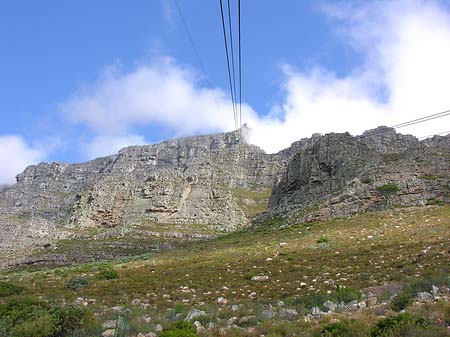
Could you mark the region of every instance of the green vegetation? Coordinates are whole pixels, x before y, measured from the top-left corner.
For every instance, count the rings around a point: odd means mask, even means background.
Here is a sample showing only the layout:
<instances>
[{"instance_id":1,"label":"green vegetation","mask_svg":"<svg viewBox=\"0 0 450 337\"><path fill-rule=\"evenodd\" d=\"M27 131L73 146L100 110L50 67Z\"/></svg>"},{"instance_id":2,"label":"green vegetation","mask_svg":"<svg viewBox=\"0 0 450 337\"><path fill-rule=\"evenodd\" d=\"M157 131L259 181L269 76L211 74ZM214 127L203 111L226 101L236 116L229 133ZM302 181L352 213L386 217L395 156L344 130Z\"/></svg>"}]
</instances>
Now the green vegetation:
<instances>
[{"instance_id":1,"label":"green vegetation","mask_svg":"<svg viewBox=\"0 0 450 337\"><path fill-rule=\"evenodd\" d=\"M26 292L9 294L0 299L0 304L12 300L24 300L25 295L42 296L43 314L32 316L43 320L27 324L39 324L44 327L57 325L52 310L63 308L60 303L73 303L79 297L92 300L87 306L99 316L99 322L115 319L110 308L121 305L130 317L130 324L141 332L152 331L154 324L162 322L163 326L177 314L186 314L192 307L207 312L201 319L203 326L217 318L222 323L231 317L253 316L246 322L238 323L241 327L255 326L257 318L254 311L259 310L258 320L262 321L254 336L310 336L323 330L323 336L332 331L357 331L358 321L371 329L377 324L377 317L393 315L391 309L407 311L410 315L424 318L430 324L425 327L440 337L439 328L432 322L441 321L450 323L450 304L435 303L418 306L399 296L392 305L376 313L370 311L352 316L353 321L345 314L332 314L315 324L304 322L267 322L261 318L263 310L280 300L286 301L286 308L296 309L300 317L317 304L324 312L323 303L329 299L336 303L341 301L364 300L365 290L375 288L390 295L403 292L411 296L419 291L431 291L432 284L439 287L449 284L450 258L447 252L450 223L450 206L438 207L432 206L421 208L395 209L382 213L358 215L348 219L284 226L287 221L276 217L255 230L246 230L206 241L194 242L166 251L113 260L108 263L86 263L63 267L42 266L33 271L14 268L0 272L0 278L11 280L5 283L25 288ZM320 249L317 243L322 237L332 242L332 249ZM217 305L217 297L225 297L229 305L221 307ZM139 305L131 304L135 298L150 305L145 310ZM242 308L234 313L227 307L231 304L243 304ZM422 331L423 327L419 324L408 323L407 328ZM343 323L326 329L332 317ZM250 280L255 275L266 275L267 279L260 281ZM146 315L152 316L151 323L144 323L141 318ZM230 330L226 336L239 336L239 332ZM165 332L175 334L177 330L167 328ZM366 329L362 336L370 336ZM46 332L55 333L53 327Z\"/></svg>"},{"instance_id":2,"label":"green vegetation","mask_svg":"<svg viewBox=\"0 0 450 337\"><path fill-rule=\"evenodd\" d=\"M18 294L24 291L25 289L22 287L16 285L9 282L0 281L0 298Z\"/></svg>"},{"instance_id":3,"label":"green vegetation","mask_svg":"<svg viewBox=\"0 0 450 337\"><path fill-rule=\"evenodd\" d=\"M368 336L369 330L367 326L361 322L353 320L346 320L342 322L337 322L328 324L321 328L316 332L314 333L313 337L364 337Z\"/></svg>"},{"instance_id":4,"label":"green vegetation","mask_svg":"<svg viewBox=\"0 0 450 337\"><path fill-rule=\"evenodd\" d=\"M429 180L433 181L438 179L439 178L435 175L430 174L427 174L420 176L417 178L425 180Z\"/></svg>"},{"instance_id":5,"label":"green vegetation","mask_svg":"<svg viewBox=\"0 0 450 337\"><path fill-rule=\"evenodd\" d=\"M271 194L271 189L251 190L237 188L232 190L233 197L236 198L237 202L239 206L243 211L246 216L250 218L254 218L258 214L263 212L267 209L267 205L269 198Z\"/></svg>"},{"instance_id":6,"label":"green vegetation","mask_svg":"<svg viewBox=\"0 0 450 337\"><path fill-rule=\"evenodd\" d=\"M108 265L102 265L99 267L99 271L97 275L97 279L100 280L110 280L118 278L118 274L116 270L114 269L112 265L106 264Z\"/></svg>"},{"instance_id":7,"label":"green vegetation","mask_svg":"<svg viewBox=\"0 0 450 337\"><path fill-rule=\"evenodd\" d=\"M384 195L390 195L398 192L399 191L399 187L395 184L393 183L389 183L377 187L377 191Z\"/></svg>"},{"instance_id":8,"label":"green vegetation","mask_svg":"<svg viewBox=\"0 0 450 337\"><path fill-rule=\"evenodd\" d=\"M404 159L405 155L404 153L387 153L382 155L383 156L383 160L387 163L390 163L398 161Z\"/></svg>"},{"instance_id":9,"label":"green vegetation","mask_svg":"<svg viewBox=\"0 0 450 337\"><path fill-rule=\"evenodd\" d=\"M68 289L75 290L88 287L89 285L89 284L88 280L84 277L74 277L68 281L67 286Z\"/></svg>"},{"instance_id":10,"label":"green vegetation","mask_svg":"<svg viewBox=\"0 0 450 337\"><path fill-rule=\"evenodd\" d=\"M391 308L395 311L399 311L404 310L407 306L411 304L413 300L413 294L404 292L406 293L397 294L399 295L395 296L391 303Z\"/></svg>"},{"instance_id":11,"label":"green vegetation","mask_svg":"<svg viewBox=\"0 0 450 337\"><path fill-rule=\"evenodd\" d=\"M328 243L330 240L326 237L322 237L318 239L317 242L319 244L324 243Z\"/></svg>"},{"instance_id":12,"label":"green vegetation","mask_svg":"<svg viewBox=\"0 0 450 337\"><path fill-rule=\"evenodd\" d=\"M406 313L395 316L388 317L379 321L373 328L371 332L371 337L405 336L406 331L420 330L424 330L429 324L424 318L415 316Z\"/></svg>"},{"instance_id":13,"label":"green vegetation","mask_svg":"<svg viewBox=\"0 0 450 337\"><path fill-rule=\"evenodd\" d=\"M162 335L161 333L160 337L197 337L196 330L192 324L188 322L182 321L177 321L179 322L172 323L168 328L164 329Z\"/></svg>"},{"instance_id":14,"label":"green vegetation","mask_svg":"<svg viewBox=\"0 0 450 337\"><path fill-rule=\"evenodd\" d=\"M72 334L81 330L87 331L94 326L94 319L92 313L85 308L73 307L56 307L31 297L25 297L23 298L13 298L0 305L0 336L19 337L67 337L72 336Z\"/></svg>"},{"instance_id":15,"label":"green vegetation","mask_svg":"<svg viewBox=\"0 0 450 337\"><path fill-rule=\"evenodd\" d=\"M445 205L445 202L443 200L432 198L431 198L427 200L427 205L434 205L441 206Z\"/></svg>"}]
</instances>

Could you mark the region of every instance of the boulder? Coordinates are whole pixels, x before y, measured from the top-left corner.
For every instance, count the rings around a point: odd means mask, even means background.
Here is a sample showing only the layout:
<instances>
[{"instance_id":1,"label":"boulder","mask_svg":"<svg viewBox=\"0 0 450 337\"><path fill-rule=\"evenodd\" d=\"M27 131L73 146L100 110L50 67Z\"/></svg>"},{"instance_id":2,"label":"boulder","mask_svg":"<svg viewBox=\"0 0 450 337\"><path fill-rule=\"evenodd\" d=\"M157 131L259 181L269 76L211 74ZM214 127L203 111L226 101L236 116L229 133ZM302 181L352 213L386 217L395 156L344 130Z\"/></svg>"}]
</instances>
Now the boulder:
<instances>
[{"instance_id":1,"label":"boulder","mask_svg":"<svg viewBox=\"0 0 450 337\"><path fill-rule=\"evenodd\" d=\"M270 304L268 308L263 310L262 312L262 316L265 320L269 320L273 319L276 315L276 314L272 306Z\"/></svg>"},{"instance_id":2,"label":"boulder","mask_svg":"<svg viewBox=\"0 0 450 337\"><path fill-rule=\"evenodd\" d=\"M428 292L420 292L417 294L417 298L419 302L424 303L433 301L434 298L433 295Z\"/></svg>"},{"instance_id":3,"label":"boulder","mask_svg":"<svg viewBox=\"0 0 450 337\"><path fill-rule=\"evenodd\" d=\"M196 318L201 316L205 316L206 314L206 312L201 310L193 309L191 309L188 313L186 317L185 316L185 321L192 321Z\"/></svg>"},{"instance_id":4,"label":"boulder","mask_svg":"<svg viewBox=\"0 0 450 337\"><path fill-rule=\"evenodd\" d=\"M327 301L323 303L323 306L327 308L329 312L333 312L336 311L337 305L331 301L327 300Z\"/></svg>"}]
</instances>

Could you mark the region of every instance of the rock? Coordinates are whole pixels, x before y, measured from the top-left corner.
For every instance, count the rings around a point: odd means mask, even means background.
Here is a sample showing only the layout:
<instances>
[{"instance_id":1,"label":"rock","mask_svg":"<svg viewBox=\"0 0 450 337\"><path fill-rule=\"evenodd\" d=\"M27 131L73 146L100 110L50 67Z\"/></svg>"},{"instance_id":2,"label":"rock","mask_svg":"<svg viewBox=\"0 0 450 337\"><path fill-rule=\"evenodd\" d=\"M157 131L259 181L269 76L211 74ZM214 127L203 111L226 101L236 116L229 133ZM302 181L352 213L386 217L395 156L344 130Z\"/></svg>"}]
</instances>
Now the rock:
<instances>
[{"instance_id":1,"label":"rock","mask_svg":"<svg viewBox=\"0 0 450 337\"><path fill-rule=\"evenodd\" d=\"M261 276L253 276L251 279L251 280L256 281L264 281L269 279L269 276L263 275L259 275Z\"/></svg>"},{"instance_id":2,"label":"rock","mask_svg":"<svg viewBox=\"0 0 450 337\"><path fill-rule=\"evenodd\" d=\"M316 306L316 307L311 308L311 310L310 311L313 316L319 316L323 314L323 313L320 308Z\"/></svg>"},{"instance_id":3,"label":"rock","mask_svg":"<svg viewBox=\"0 0 450 337\"><path fill-rule=\"evenodd\" d=\"M297 319L298 315L298 312L294 309L289 309L281 308L279 312L280 316L283 317L288 320L293 320Z\"/></svg>"},{"instance_id":4,"label":"rock","mask_svg":"<svg viewBox=\"0 0 450 337\"><path fill-rule=\"evenodd\" d=\"M101 334L102 337L114 337L115 335L115 329L110 329L103 331Z\"/></svg>"},{"instance_id":5,"label":"rock","mask_svg":"<svg viewBox=\"0 0 450 337\"><path fill-rule=\"evenodd\" d=\"M161 324L157 324L155 327L155 331L158 332L162 332L163 330L163 328Z\"/></svg>"},{"instance_id":6,"label":"rock","mask_svg":"<svg viewBox=\"0 0 450 337\"><path fill-rule=\"evenodd\" d=\"M185 321L192 321L196 318L201 316L205 316L206 314L206 312L201 310L193 309L191 309L188 313L185 319Z\"/></svg>"},{"instance_id":7,"label":"rock","mask_svg":"<svg viewBox=\"0 0 450 337\"><path fill-rule=\"evenodd\" d=\"M141 302L141 300L137 299L133 299L135 300L132 300L131 304L134 305L139 305Z\"/></svg>"},{"instance_id":8,"label":"rock","mask_svg":"<svg viewBox=\"0 0 450 337\"><path fill-rule=\"evenodd\" d=\"M203 331L205 329L202 325L201 322L197 321L196 320L193 324L197 332Z\"/></svg>"},{"instance_id":9,"label":"rock","mask_svg":"<svg viewBox=\"0 0 450 337\"><path fill-rule=\"evenodd\" d=\"M367 300L367 306L370 307L371 307L377 304L377 297L375 296L371 296L373 297L369 297Z\"/></svg>"},{"instance_id":10,"label":"rock","mask_svg":"<svg viewBox=\"0 0 450 337\"><path fill-rule=\"evenodd\" d=\"M149 323L150 323L152 319L151 318L150 316L146 315L142 317L141 320L148 324Z\"/></svg>"},{"instance_id":11,"label":"rock","mask_svg":"<svg viewBox=\"0 0 450 337\"><path fill-rule=\"evenodd\" d=\"M214 225L215 233L234 230L251 223L255 215L246 213L246 207L233 192L236 189L257 194L256 198L249 196L245 198L247 204L265 203L265 194L281 176L291 153L267 154L257 147L246 142L247 128L225 133L175 139L151 145L130 146L113 155L78 164L55 163L43 163L27 167L24 172L17 176L17 184L0 190L0 251L17 251L45 243L49 248L57 239L75 237L73 233L64 229L78 225L106 230L99 237L116 237L124 232L129 225L146 222L183 225L197 224ZM174 227L173 232L132 229L134 235L167 236L181 240L193 240L213 237L217 234L205 234L196 230L196 226L186 226L186 230L179 231ZM80 251L76 259L91 257L87 251ZM17 227L17 217L22 220Z\"/></svg>"},{"instance_id":12,"label":"rock","mask_svg":"<svg viewBox=\"0 0 450 337\"><path fill-rule=\"evenodd\" d=\"M314 321L314 316L312 316L312 315L308 313L308 315L307 313L304 317L304 321L306 322L310 322Z\"/></svg>"},{"instance_id":13,"label":"rock","mask_svg":"<svg viewBox=\"0 0 450 337\"><path fill-rule=\"evenodd\" d=\"M241 325L245 325L250 323L253 324L256 320L256 316L252 315L248 316L245 316L239 319L239 324Z\"/></svg>"},{"instance_id":14,"label":"rock","mask_svg":"<svg viewBox=\"0 0 450 337\"><path fill-rule=\"evenodd\" d=\"M262 317L266 320L270 320L274 318L276 314L271 305L270 304L268 308L263 310L262 313Z\"/></svg>"},{"instance_id":15,"label":"rock","mask_svg":"<svg viewBox=\"0 0 450 337\"><path fill-rule=\"evenodd\" d=\"M358 310L358 301L356 300L355 300L348 302L346 305L346 306L349 310L356 311Z\"/></svg>"},{"instance_id":16,"label":"rock","mask_svg":"<svg viewBox=\"0 0 450 337\"><path fill-rule=\"evenodd\" d=\"M84 301L85 302L84 298L80 297L78 297L78 298L74 300L74 305L83 305Z\"/></svg>"},{"instance_id":17,"label":"rock","mask_svg":"<svg viewBox=\"0 0 450 337\"><path fill-rule=\"evenodd\" d=\"M284 307L285 306L285 302L283 301L278 301L277 304L278 307Z\"/></svg>"},{"instance_id":18,"label":"rock","mask_svg":"<svg viewBox=\"0 0 450 337\"><path fill-rule=\"evenodd\" d=\"M144 336L147 337L157 337L157 335L155 333L151 332L148 333Z\"/></svg>"},{"instance_id":19,"label":"rock","mask_svg":"<svg viewBox=\"0 0 450 337\"><path fill-rule=\"evenodd\" d=\"M239 310L240 309L239 305L233 304L233 306L232 304L230 308L231 310L231 311L235 312Z\"/></svg>"},{"instance_id":20,"label":"rock","mask_svg":"<svg viewBox=\"0 0 450 337\"><path fill-rule=\"evenodd\" d=\"M121 306L115 306L110 309L116 312L120 312L119 313L124 311L124 308Z\"/></svg>"},{"instance_id":21,"label":"rock","mask_svg":"<svg viewBox=\"0 0 450 337\"><path fill-rule=\"evenodd\" d=\"M213 329L217 327L217 324L213 322L209 322L207 325L207 329Z\"/></svg>"},{"instance_id":22,"label":"rock","mask_svg":"<svg viewBox=\"0 0 450 337\"><path fill-rule=\"evenodd\" d=\"M432 302L434 298L433 295L427 292L420 292L417 294L417 298L419 302L424 303L428 302Z\"/></svg>"},{"instance_id":23,"label":"rock","mask_svg":"<svg viewBox=\"0 0 450 337\"><path fill-rule=\"evenodd\" d=\"M362 309L366 308L366 302L362 301L360 302L358 302L357 307L358 309Z\"/></svg>"},{"instance_id":24,"label":"rock","mask_svg":"<svg viewBox=\"0 0 450 337\"><path fill-rule=\"evenodd\" d=\"M217 300L217 302L219 305L223 305L227 304L228 301L223 297L219 297Z\"/></svg>"},{"instance_id":25,"label":"rock","mask_svg":"<svg viewBox=\"0 0 450 337\"><path fill-rule=\"evenodd\" d=\"M115 329L116 325L116 324L120 324L120 320L119 322L116 320L111 320L104 322L102 325L102 330L104 330Z\"/></svg>"},{"instance_id":26,"label":"rock","mask_svg":"<svg viewBox=\"0 0 450 337\"><path fill-rule=\"evenodd\" d=\"M420 141L416 137L397 134L394 128L380 127L355 138L348 133L333 133L301 140L295 143L287 150L293 154L281 179L274 189L269 201L269 207L263 218L281 217L289 219L289 223L303 223L312 221L327 220L338 217L347 217L355 213L384 210L394 204L405 206L422 206L431 198L438 200L445 199L446 184L435 181L431 183L419 178L423 174L419 165L411 164L415 160L434 165L429 174L436 176L443 174L448 182L449 172L443 168L450 166L450 136ZM391 196L382 193L376 188L387 183L397 184L399 192ZM447 159L433 158L444 152ZM375 236L369 235L368 240L374 240Z\"/></svg>"},{"instance_id":27,"label":"rock","mask_svg":"<svg viewBox=\"0 0 450 337\"><path fill-rule=\"evenodd\" d=\"M229 326L231 326L235 325L238 320L238 317L232 317L227 320L227 325Z\"/></svg>"},{"instance_id":28,"label":"rock","mask_svg":"<svg viewBox=\"0 0 450 337\"><path fill-rule=\"evenodd\" d=\"M439 288L433 285L432 288L432 293L434 297L437 297L439 294Z\"/></svg>"},{"instance_id":29,"label":"rock","mask_svg":"<svg viewBox=\"0 0 450 337\"><path fill-rule=\"evenodd\" d=\"M335 312L337 307L336 304L331 301L327 300L324 304L323 302L323 306L327 308L329 312Z\"/></svg>"}]
</instances>

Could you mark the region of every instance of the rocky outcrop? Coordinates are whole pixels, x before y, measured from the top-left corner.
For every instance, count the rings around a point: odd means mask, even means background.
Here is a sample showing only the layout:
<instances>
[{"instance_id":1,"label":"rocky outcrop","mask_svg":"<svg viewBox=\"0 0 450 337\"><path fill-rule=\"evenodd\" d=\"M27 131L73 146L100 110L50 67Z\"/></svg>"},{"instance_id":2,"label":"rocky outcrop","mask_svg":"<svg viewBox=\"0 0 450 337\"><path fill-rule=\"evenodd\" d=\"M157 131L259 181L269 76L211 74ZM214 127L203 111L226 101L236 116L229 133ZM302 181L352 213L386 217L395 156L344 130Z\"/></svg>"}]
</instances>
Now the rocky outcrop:
<instances>
[{"instance_id":1,"label":"rocky outcrop","mask_svg":"<svg viewBox=\"0 0 450 337\"><path fill-rule=\"evenodd\" d=\"M303 222L350 216L358 212L379 210L395 206L416 206L450 201L450 136L433 138L421 141L412 136L397 134L394 129L381 127L353 138L349 133L318 135L293 143L291 147L276 154L267 154L257 147L245 142L245 128L234 132L170 140L159 144L143 146L132 146L121 150L118 154L79 164L45 163L29 167L17 177L17 184L0 191L0 252L4 256L8 252L31 246L52 247L51 243L57 239L86 237L105 242L111 238L129 236L132 240L124 247L131 251L134 242L145 237L152 238L149 247L157 247L171 240L193 240L210 238L224 232L240 229L257 218L259 222L269 218L287 218L289 222ZM379 188L387 184L395 187L395 193L385 194ZM101 229L92 232L85 229Z\"/></svg>"},{"instance_id":2,"label":"rocky outcrop","mask_svg":"<svg viewBox=\"0 0 450 337\"><path fill-rule=\"evenodd\" d=\"M0 250L5 251L35 244L42 245L59 238L70 237L75 229L88 227L101 228L110 228L145 225L147 230L165 224L195 224L210 225L212 232L230 231L246 225L253 219L246 212L241 201L246 192L252 192L244 201L248 203L256 203L262 200L250 200L260 193L268 199L269 191L280 177L288 158L284 154L269 155L255 146L247 144L244 139L245 128L235 132L170 140L154 145L129 147L121 150L118 154L81 164L45 163L29 167L17 177L17 184L0 193ZM174 226L173 235L178 235ZM195 225L191 229L195 234Z\"/></svg>"},{"instance_id":3,"label":"rocky outcrop","mask_svg":"<svg viewBox=\"0 0 450 337\"><path fill-rule=\"evenodd\" d=\"M269 208L266 217L284 217L296 222L321 220L348 216L359 212L376 210L394 206L417 206L450 201L450 190L449 186L450 176L450 136L433 138L422 142L412 136L397 134L394 129L382 127L367 132L355 138L349 134L329 134L322 136L315 136L295 144L297 151L292 157L280 182L274 189L269 202ZM387 184L399 189L390 195L386 195L380 187Z\"/></svg>"}]
</instances>

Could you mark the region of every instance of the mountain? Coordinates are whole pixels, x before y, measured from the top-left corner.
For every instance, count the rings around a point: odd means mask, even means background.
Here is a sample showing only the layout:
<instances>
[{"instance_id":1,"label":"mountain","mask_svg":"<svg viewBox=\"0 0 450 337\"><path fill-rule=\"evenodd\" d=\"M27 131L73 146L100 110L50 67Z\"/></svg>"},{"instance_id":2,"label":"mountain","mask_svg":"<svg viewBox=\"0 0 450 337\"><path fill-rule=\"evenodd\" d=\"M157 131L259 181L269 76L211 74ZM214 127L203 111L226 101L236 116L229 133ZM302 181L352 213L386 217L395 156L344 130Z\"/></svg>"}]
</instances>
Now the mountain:
<instances>
[{"instance_id":1,"label":"mountain","mask_svg":"<svg viewBox=\"0 0 450 337\"><path fill-rule=\"evenodd\" d=\"M17 177L17 184L0 192L0 252L11 257L26 256L30 248L54 249L54 242L87 239L110 244L110 251L117 249L122 244L116 240L102 241L114 238L128 238L125 245L129 249L139 246L144 238L152 238L150 247L143 245L141 249L162 249L167 242L211 238L225 232L234 231L256 224L276 221L288 224L350 216L359 212L382 210L391 207L416 206L449 201L450 135L421 141L412 136L397 134L394 129L380 127L355 137L347 133L319 135L293 143L291 147L276 154L268 154L245 141L246 128L228 133L175 139L152 145L127 147L114 155L79 164L45 163L29 167ZM92 248L91 259L105 257L99 253L108 249L98 245ZM77 258L88 252L76 248L74 255Z\"/></svg>"},{"instance_id":2,"label":"mountain","mask_svg":"<svg viewBox=\"0 0 450 337\"><path fill-rule=\"evenodd\" d=\"M104 229L101 235L117 235L120 231L135 226L147 229L140 235L161 236L181 236L189 238L203 238L219 233L238 229L249 224L259 210L264 211L272 187L280 178L288 159L288 154L267 154L257 147L246 143L243 138L246 128L235 132L170 140L154 145L129 147L121 150L118 154L79 164L45 163L29 167L17 177L17 184L0 193L0 249L4 252L35 246L49 246L54 240L68 238L87 228ZM187 229L182 225L189 225Z\"/></svg>"}]
</instances>

